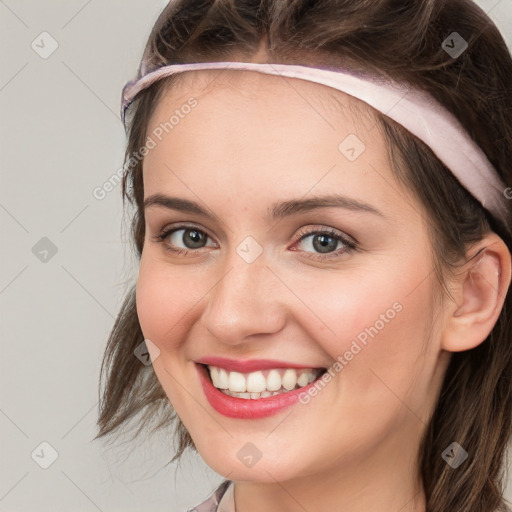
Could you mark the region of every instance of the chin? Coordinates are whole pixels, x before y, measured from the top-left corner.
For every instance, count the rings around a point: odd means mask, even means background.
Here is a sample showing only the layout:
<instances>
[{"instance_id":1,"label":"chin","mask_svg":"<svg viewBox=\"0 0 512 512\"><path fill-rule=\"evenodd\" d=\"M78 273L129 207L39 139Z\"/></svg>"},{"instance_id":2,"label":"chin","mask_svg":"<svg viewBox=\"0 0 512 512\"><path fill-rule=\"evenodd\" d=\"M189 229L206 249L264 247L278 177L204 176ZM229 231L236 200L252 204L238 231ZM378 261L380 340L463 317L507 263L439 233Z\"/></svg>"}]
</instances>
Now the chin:
<instances>
[{"instance_id":1,"label":"chin","mask_svg":"<svg viewBox=\"0 0 512 512\"><path fill-rule=\"evenodd\" d=\"M277 447L268 448L272 456L267 457L256 449L249 441L239 441L231 440L225 448L218 445L219 450L212 450L210 445L205 451L198 447L199 454L209 467L224 478L235 481L246 481L264 483L274 483L278 481L284 481L307 476L310 472L297 465L294 457L287 458ZM310 469L311 465L304 461ZM232 447L236 445L236 450Z\"/></svg>"}]
</instances>

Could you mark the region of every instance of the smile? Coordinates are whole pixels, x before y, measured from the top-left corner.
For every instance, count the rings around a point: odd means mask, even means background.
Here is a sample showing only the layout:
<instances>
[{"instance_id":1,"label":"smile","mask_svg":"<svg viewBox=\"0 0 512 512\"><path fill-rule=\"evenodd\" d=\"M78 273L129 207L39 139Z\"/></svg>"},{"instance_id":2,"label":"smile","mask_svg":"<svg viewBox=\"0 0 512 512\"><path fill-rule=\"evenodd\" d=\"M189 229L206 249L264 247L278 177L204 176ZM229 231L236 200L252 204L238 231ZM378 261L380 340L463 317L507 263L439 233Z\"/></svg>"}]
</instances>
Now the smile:
<instances>
[{"instance_id":1,"label":"smile","mask_svg":"<svg viewBox=\"0 0 512 512\"><path fill-rule=\"evenodd\" d=\"M255 399L266 398L301 388L316 380L323 373L323 369L308 369L280 368L270 369L246 373L242 373L234 371L229 371L223 368L214 366L207 366L209 375L214 387L229 396L245 399Z\"/></svg>"},{"instance_id":2,"label":"smile","mask_svg":"<svg viewBox=\"0 0 512 512\"><path fill-rule=\"evenodd\" d=\"M314 368L297 365L293 368L287 367L280 361L237 361L218 358L209 358L195 362L202 388L206 398L215 411L227 417L243 419L257 419L276 414L297 403L300 395L316 384L326 372L327 368Z\"/></svg>"}]
</instances>

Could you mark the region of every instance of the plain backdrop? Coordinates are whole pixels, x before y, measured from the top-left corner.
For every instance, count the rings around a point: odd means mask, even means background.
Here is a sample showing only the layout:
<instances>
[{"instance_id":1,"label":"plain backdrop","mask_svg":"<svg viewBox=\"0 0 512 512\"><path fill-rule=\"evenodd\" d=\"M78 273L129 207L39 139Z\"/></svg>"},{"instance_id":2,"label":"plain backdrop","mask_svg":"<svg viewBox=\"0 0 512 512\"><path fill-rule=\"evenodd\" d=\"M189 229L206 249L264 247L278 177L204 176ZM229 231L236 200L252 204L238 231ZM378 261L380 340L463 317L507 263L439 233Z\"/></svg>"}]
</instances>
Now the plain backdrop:
<instances>
[{"instance_id":1,"label":"plain backdrop","mask_svg":"<svg viewBox=\"0 0 512 512\"><path fill-rule=\"evenodd\" d=\"M1 228L0 305L1 366L0 422L1 434L0 512L113 512L150 511L181 512L205 499L222 480L196 456L188 454L178 471L176 464L166 465L172 455L172 445L165 434L117 450L93 441L98 408L98 378L103 349L123 297L136 275L136 262L128 243L127 224L123 220L120 186L98 200L92 193L121 168L125 136L119 116L120 91L127 80L133 79L148 34L165 3L161 0L0 0L0 36L2 61L0 66L1 150L0 224ZM481 0L477 3L487 11L512 47L512 0ZM512 484L506 494L512 497Z\"/></svg>"}]
</instances>

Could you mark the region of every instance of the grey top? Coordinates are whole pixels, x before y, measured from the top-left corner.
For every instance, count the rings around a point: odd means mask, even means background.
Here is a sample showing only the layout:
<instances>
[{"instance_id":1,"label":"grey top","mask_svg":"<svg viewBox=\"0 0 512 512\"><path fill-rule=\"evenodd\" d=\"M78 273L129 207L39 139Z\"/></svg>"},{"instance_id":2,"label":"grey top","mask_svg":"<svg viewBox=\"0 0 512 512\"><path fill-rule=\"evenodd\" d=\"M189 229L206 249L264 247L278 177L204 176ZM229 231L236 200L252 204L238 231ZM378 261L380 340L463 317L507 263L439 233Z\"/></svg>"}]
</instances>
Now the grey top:
<instances>
[{"instance_id":1,"label":"grey top","mask_svg":"<svg viewBox=\"0 0 512 512\"><path fill-rule=\"evenodd\" d=\"M234 488L232 484L233 482L229 480L224 480L217 488L211 496L200 504L188 510L187 512L236 512L234 500Z\"/></svg>"},{"instance_id":2,"label":"grey top","mask_svg":"<svg viewBox=\"0 0 512 512\"><path fill-rule=\"evenodd\" d=\"M236 512L234 500L234 489L233 482L229 480L224 480L217 488L211 496L200 504L188 510L187 512ZM504 509L498 509L494 512L512 512L512 511L506 504Z\"/></svg>"}]
</instances>

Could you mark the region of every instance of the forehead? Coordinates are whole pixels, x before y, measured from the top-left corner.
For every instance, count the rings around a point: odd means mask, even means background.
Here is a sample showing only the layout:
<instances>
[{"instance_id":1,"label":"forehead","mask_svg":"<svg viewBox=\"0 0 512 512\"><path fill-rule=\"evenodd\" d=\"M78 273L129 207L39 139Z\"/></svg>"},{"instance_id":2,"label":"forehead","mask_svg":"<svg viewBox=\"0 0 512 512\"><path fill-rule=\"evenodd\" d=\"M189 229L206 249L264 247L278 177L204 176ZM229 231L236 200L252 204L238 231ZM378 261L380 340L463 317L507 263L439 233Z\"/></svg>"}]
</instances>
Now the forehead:
<instances>
[{"instance_id":1,"label":"forehead","mask_svg":"<svg viewBox=\"0 0 512 512\"><path fill-rule=\"evenodd\" d=\"M146 197L158 193L179 194L194 201L198 197L233 213L233 208L250 204L264 210L271 203L285 199L338 192L366 202L370 197L376 208L398 217L403 192L395 181L390 168L389 154L372 109L359 100L324 85L251 71L229 70L202 70L176 75L176 80L164 89L148 125L148 134L153 135L159 127L162 137L144 158L143 167L144 192ZM357 137L364 146L362 154L353 160L348 159L339 148L350 137ZM173 117L175 123L166 134L160 128ZM193 109L183 108L192 97L197 103ZM232 197L228 206L225 199L227 190Z\"/></svg>"},{"instance_id":2,"label":"forehead","mask_svg":"<svg viewBox=\"0 0 512 512\"><path fill-rule=\"evenodd\" d=\"M275 109L276 104L301 110L312 110L333 128L346 124L346 117L363 129L371 129L377 124L377 116L375 111L365 103L343 92L330 87L305 80L244 70L215 69L185 72L172 76L164 87L148 127L155 123L162 112L173 106L179 106L192 96L199 101L207 97L212 98L216 96L220 101L227 96L237 97L237 101L251 103L258 102L258 108Z\"/></svg>"},{"instance_id":3,"label":"forehead","mask_svg":"<svg viewBox=\"0 0 512 512\"><path fill-rule=\"evenodd\" d=\"M177 80L164 88L148 125L148 134L157 134L158 143L143 160L144 179L158 176L168 178L164 167L173 166L181 169L193 178L208 179L213 183L230 178L240 184L241 169L248 180L257 174L262 182L290 179L306 181L318 180L318 174L337 164L337 175L356 180L369 171L364 169L366 160L378 168L387 167L388 152L371 108L359 100L329 87L304 80L249 71L231 70L200 70L176 75ZM356 150L364 148L364 157L354 161L343 157L340 148L346 139L356 143ZM195 103L194 109L187 106L192 98Z\"/></svg>"}]
</instances>

